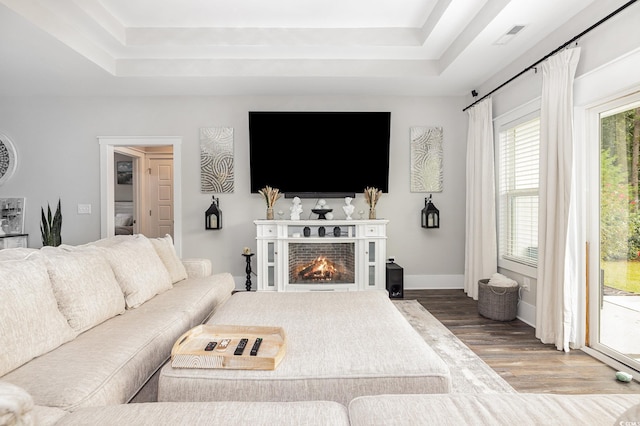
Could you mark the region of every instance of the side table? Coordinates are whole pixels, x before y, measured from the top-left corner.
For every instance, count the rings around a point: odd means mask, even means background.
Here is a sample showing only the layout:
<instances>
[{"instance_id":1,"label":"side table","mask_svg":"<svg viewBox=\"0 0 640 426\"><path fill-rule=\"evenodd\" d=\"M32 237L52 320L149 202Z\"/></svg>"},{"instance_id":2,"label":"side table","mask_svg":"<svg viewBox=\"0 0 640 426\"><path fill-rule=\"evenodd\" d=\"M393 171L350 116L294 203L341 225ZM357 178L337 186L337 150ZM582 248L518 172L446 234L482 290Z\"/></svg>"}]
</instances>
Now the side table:
<instances>
[{"instance_id":1,"label":"side table","mask_svg":"<svg viewBox=\"0 0 640 426\"><path fill-rule=\"evenodd\" d=\"M4 234L0 236L0 249L27 247L28 234Z\"/></svg>"}]
</instances>

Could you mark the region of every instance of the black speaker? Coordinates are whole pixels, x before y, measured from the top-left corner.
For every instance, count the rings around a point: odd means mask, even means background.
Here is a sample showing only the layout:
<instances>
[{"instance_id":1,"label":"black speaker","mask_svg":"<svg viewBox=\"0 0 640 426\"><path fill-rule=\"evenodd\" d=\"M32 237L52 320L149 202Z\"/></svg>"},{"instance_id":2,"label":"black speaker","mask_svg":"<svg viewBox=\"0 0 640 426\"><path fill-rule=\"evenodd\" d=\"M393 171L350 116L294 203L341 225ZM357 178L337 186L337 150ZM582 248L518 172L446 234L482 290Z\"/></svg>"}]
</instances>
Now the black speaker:
<instances>
[{"instance_id":1,"label":"black speaker","mask_svg":"<svg viewBox=\"0 0 640 426\"><path fill-rule=\"evenodd\" d=\"M403 268L398 265L394 263L386 263L386 288L389 294L389 297L393 299L403 299Z\"/></svg>"}]
</instances>

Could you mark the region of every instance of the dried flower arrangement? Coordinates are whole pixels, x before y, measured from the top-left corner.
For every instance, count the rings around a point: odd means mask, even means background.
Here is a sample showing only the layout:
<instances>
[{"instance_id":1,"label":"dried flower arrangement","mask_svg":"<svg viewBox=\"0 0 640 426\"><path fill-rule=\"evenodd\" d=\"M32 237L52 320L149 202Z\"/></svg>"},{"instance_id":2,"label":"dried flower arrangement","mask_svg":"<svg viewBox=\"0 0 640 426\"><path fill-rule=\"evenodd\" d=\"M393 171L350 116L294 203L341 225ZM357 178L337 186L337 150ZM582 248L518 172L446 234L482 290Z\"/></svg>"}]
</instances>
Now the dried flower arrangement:
<instances>
[{"instance_id":1,"label":"dried flower arrangement","mask_svg":"<svg viewBox=\"0 0 640 426\"><path fill-rule=\"evenodd\" d=\"M369 219L375 219L376 217L375 211L375 207L382 194L382 190L380 190L374 187L365 187L364 194L365 200L369 206Z\"/></svg>"},{"instance_id":2,"label":"dried flower arrangement","mask_svg":"<svg viewBox=\"0 0 640 426\"><path fill-rule=\"evenodd\" d=\"M258 191L264 198L266 202L268 208L273 208L275 203L281 196L279 189L270 187L271 186L267 186Z\"/></svg>"},{"instance_id":3,"label":"dried flower arrangement","mask_svg":"<svg viewBox=\"0 0 640 426\"><path fill-rule=\"evenodd\" d=\"M365 188L364 193L365 200L370 207L371 208L375 208L376 205L382 194L382 191L374 187L369 187Z\"/></svg>"}]
</instances>

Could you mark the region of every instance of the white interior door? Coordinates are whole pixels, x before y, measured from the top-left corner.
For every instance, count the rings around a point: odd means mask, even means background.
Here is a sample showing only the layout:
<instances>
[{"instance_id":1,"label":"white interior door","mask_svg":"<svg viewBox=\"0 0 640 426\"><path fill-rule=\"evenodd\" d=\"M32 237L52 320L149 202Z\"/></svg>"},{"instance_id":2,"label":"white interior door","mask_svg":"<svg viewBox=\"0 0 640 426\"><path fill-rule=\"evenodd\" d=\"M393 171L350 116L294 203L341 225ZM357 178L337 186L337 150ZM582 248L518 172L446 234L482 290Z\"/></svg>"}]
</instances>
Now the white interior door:
<instances>
[{"instance_id":1,"label":"white interior door","mask_svg":"<svg viewBox=\"0 0 640 426\"><path fill-rule=\"evenodd\" d=\"M149 173L148 178L148 211L147 232L144 234L150 237L161 237L167 234L173 236L174 231L173 204L173 159L167 156L155 157L148 157L148 169Z\"/></svg>"}]
</instances>

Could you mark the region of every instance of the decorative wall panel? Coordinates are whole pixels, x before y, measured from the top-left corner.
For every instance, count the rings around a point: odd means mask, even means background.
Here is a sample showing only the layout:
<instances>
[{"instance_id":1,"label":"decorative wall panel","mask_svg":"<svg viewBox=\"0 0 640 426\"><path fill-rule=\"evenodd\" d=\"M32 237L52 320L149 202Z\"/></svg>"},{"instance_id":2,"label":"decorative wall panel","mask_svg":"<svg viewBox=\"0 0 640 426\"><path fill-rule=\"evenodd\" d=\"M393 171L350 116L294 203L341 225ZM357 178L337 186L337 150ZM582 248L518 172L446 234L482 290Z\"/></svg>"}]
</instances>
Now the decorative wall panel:
<instances>
[{"instance_id":1,"label":"decorative wall panel","mask_svg":"<svg viewBox=\"0 0 640 426\"><path fill-rule=\"evenodd\" d=\"M410 130L411 148L411 192L441 192L443 189L443 171L442 167L443 153L442 143L443 139L443 132L442 127L412 127Z\"/></svg>"},{"instance_id":2,"label":"decorative wall panel","mask_svg":"<svg viewBox=\"0 0 640 426\"><path fill-rule=\"evenodd\" d=\"M233 135L233 128L229 127L200 128L200 147L201 169L201 191L211 193L234 193L234 158Z\"/></svg>"}]
</instances>

